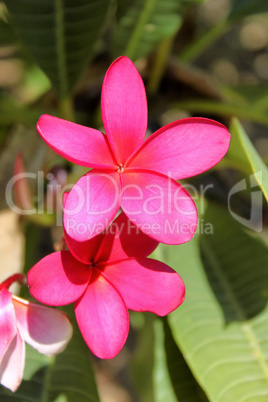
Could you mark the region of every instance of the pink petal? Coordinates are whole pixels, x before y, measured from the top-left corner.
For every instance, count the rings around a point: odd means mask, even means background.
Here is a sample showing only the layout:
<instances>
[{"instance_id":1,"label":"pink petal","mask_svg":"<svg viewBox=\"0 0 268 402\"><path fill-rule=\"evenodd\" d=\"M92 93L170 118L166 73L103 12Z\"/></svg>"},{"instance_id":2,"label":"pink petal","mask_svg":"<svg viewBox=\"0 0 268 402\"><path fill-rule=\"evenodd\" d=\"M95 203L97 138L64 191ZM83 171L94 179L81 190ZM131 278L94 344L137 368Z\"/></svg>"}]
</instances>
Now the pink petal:
<instances>
[{"instance_id":1,"label":"pink petal","mask_svg":"<svg viewBox=\"0 0 268 402\"><path fill-rule=\"evenodd\" d=\"M17 329L16 322L16 318L12 302L12 295L7 289L3 288L0 291L0 332L1 336L0 349L0 361L12 341L16 335Z\"/></svg>"},{"instance_id":2,"label":"pink petal","mask_svg":"<svg viewBox=\"0 0 268 402\"><path fill-rule=\"evenodd\" d=\"M25 345L21 338L19 331L14 337L1 361L0 366L0 383L12 391L15 392L21 383L23 376L25 361Z\"/></svg>"},{"instance_id":3,"label":"pink petal","mask_svg":"<svg viewBox=\"0 0 268 402\"><path fill-rule=\"evenodd\" d=\"M118 292L107 279L95 272L90 284L86 292L75 304L75 312L79 328L86 343L93 353L100 358L110 359L116 356L122 348L128 336L129 322L128 311L123 300Z\"/></svg>"},{"instance_id":4,"label":"pink petal","mask_svg":"<svg viewBox=\"0 0 268 402\"><path fill-rule=\"evenodd\" d=\"M145 90L143 82L134 64L127 57L123 56L115 60L107 71L103 83L101 99L101 103L103 122L106 133L117 159L118 164L123 164L126 160L142 142L146 133L147 123L147 103Z\"/></svg>"},{"instance_id":5,"label":"pink petal","mask_svg":"<svg viewBox=\"0 0 268 402\"><path fill-rule=\"evenodd\" d=\"M103 239L104 235L100 234L89 240L81 242L77 241L73 239L65 232L65 239L68 247L73 256L79 261L85 264L93 261L96 254Z\"/></svg>"},{"instance_id":6,"label":"pink petal","mask_svg":"<svg viewBox=\"0 0 268 402\"><path fill-rule=\"evenodd\" d=\"M158 246L159 242L148 236L140 230L128 219L126 215L122 212L112 223L107 230L102 242L98 254L99 257L94 261L110 261L108 262L116 261L132 257L138 258L147 256L152 253L154 249Z\"/></svg>"},{"instance_id":7,"label":"pink petal","mask_svg":"<svg viewBox=\"0 0 268 402\"><path fill-rule=\"evenodd\" d=\"M163 316L169 313L175 309L184 301L185 289L182 279L175 271L165 264L159 261L147 258L137 260L133 259L126 260L112 265L105 266L104 273L118 290L122 296L128 308L137 311L148 311Z\"/></svg>"},{"instance_id":8,"label":"pink petal","mask_svg":"<svg viewBox=\"0 0 268 402\"><path fill-rule=\"evenodd\" d=\"M27 275L28 278L29 290L32 296L39 301L48 305L53 305L57 306L70 304L79 298L85 290L91 277L91 267L76 260L69 251L62 251L50 254L43 258L34 266L30 270Z\"/></svg>"},{"instance_id":9,"label":"pink petal","mask_svg":"<svg viewBox=\"0 0 268 402\"><path fill-rule=\"evenodd\" d=\"M70 237L66 231L65 231L64 235L67 245L69 249L73 255L77 259L83 263L88 263L92 261L97 253L98 250L104 235L102 233L87 241L80 242ZM67 199L68 195L69 194L65 192L63 195L62 199L63 203L63 207L64 209Z\"/></svg>"},{"instance_id":10,"label":"pink petal","mask_svg":"<svg viewBox=\"0 0 268 402\"><path fill-rule=\"evenodd\" d=\"M41 115L37 124L37 130L45 142L56 152L68 160L83 166L92 167L114 167L115 163L109 148L106 136L104 134L97 130L80 125L49 115Z\"/></svg>"},{"instance_id":11,"label":"pink petal","mask_svg":"<svg viewBox=\"0 0 268 402\"><path fill-rule=\"evenodd\" d=\"M209 119L201 118L187 118L175 122L161 128L146 140L144 144L133 158L128 164L129 166L145 168L169 175L176 179L181 179L190 177L201 173L209 169L218 163L226 153L228 149L230 141L230 135L228 131L224 126L217 122Z\"/></svg>"},{"instance_id":12,"label":"pink petal","mask_svg":"<svg viewBox=\"0 0 268 402\"><path fill-rule=\"evenodd\" d=\"M120 196L120 184L118 172L108 174L101 171L93 170L80 178L73 187L68 196L63 212L63 222L65 230L69 236L77 241L86 241L100 233L108 226L115 216L119 208Z\"/></svg>"},{"instance_id":13,"label":"pink petal","mask_svg":"<svg viewBox=\"0 0 268 402\"><path fill-rule=\"evenodd\" d=\"M65 206L67 199L69 193L68 192L64 192L62 195L62 202L64 208Z\"/></svg>"},{"instance_id":14,"label":"pink petal","mask_svg":"<svg viewBox=\"0 0 268 402\"><path fill-rule=\"evenodd\" d=\"M160 242L168 244L180 244L189 241L193 236L197 226L197 213L195 205L191 197L183 187L174 180L164 175L147 171L128 169L123 175L124 183L121 207L130 220L149 236Z\"/></svg>"},{"instance_id":15,"label":"pink petal","mask_svg":"<svg viewBox=\"0 0 268 402\"><path fill-rule=\"evenodd\" d=\"M13 302L16 314L18 326L22 339L39 352L48 355L53 355L63 351L72 336L72 325L68 317L64 312L33 303L27 301L13 295Z\"/></svg>"}]
</instances>

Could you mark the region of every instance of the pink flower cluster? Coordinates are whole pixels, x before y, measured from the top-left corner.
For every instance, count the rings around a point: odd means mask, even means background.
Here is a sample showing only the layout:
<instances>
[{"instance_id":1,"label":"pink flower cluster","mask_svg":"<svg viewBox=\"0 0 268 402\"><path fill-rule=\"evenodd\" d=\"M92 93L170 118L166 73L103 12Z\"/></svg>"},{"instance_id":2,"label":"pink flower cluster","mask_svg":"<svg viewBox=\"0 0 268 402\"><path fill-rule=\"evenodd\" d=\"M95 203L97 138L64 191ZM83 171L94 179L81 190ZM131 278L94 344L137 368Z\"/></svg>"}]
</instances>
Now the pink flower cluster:
<instances>
[{"instance_id":1,"label":"pink flower cluster","mask_svg":"<svg viewBox=\"0 0 268 402\"><path fill-rule=\"evenodd\" d=\"M31 294L41 302L46 304L59 306L74 303L76 319L85 341L94 354L101 358L113 358L122 348L127 338L129 327L128 309L136 311L149 311L162 316L177 308L183 301L185 291L183 282L177 273L165 264L156 260L146 258L157 247L159 243L136 228L129 229L129 222L125 214L121 213L105 232L85 242L78 242L65 233L65 237L69 250L54 253L47 256L38 263L29 271L28 278Z\"/></svg>"},{"instance_id":2,"label":"pink flower cluster","mask_svg":"<svg viewBox=\"0 0 268 402\"><path fill-rule=\"evenodd\" d=\"M194 234L198 219L195 205L189 194L177 181L203 172L217 164L228 150L230 136L226 128L218 122L203 118L191 118L179 120L165 126L144 140L147 128L147 101L143 82L133 63L125 56L115 60L109 68L104 79L101 97L101 106L105 133L48 115L41 116L36 127L44 141L57 153L72 162L92 169L77 181L69 193L63 196L63 222L65 239L68 249L50 254L37 263L28 273L29 293L39 301L48 305L61 306L74 303L76 319L86 344L99 358L113 358L122 348L128 336L129 324L128 310L147 311L163 316L177 308L184 300L185 289L182 279L173 269L161 262L148 257L160 242L170 244L181 244L190 240ZM15 325L16 302L4 287L0 290L0 302L14 307L11 329L7 330L10 345L21 331L21 322L18 317ZM25 341L30 341L23 332Z\"/></svg>"}]
</instances>

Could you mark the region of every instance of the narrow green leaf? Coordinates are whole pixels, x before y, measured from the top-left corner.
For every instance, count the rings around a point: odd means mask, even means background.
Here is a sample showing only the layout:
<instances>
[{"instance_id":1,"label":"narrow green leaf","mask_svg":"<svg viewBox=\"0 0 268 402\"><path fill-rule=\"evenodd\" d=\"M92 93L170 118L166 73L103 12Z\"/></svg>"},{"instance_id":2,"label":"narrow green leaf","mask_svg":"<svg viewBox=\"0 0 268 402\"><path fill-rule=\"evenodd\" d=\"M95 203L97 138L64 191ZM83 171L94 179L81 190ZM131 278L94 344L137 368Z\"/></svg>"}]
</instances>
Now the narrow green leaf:
<instances>
[{"instance_id":1,"label":"narrow green leaf","mask_svg":"<svg viewBox=\"0 0 268 402\"><path fill-rule=\"evenodd\" d=\"M194 60L207 49L214 44L216 40L226 32L232 24L237 22L244 18L254 14L263 13L268 11L268 5L267 0L233 0L231 3L231 8L229 13L226 17L210 27L199 37L192 42L181 52L180 56L180 60L191 63Z\"/></svg>"},{"instance_id":2,"label":"narrow green leaf","mask_svg":"<svg viewBox=\"0 0 268 402\"><path fill-rule=\"evenodd\" d=\"M174 41L174 36L168 38L161 41L155 54L152 68L148 79L147 90L148 94L152 95L157 93L163 76L166 69L167 64Z\"/></svg>"},{"instance_id":3,"label":"narrow green leaf","mask_svg":"<svg viewBox=\"0 0 268 402\"><path fill-rule=\"evenodd\" d=\"M158 402L204 402L208 400L200 387L194 378L177 345L173 337L167 322L166 319L161 320L160 318L155 320L155 356L154 381L155 401Z\"/></svg>"},{"instance_id":4,"label":"narrow green leaf","mask_svg":"<svg viewBox=\"0 0 268 402\"><path fill-rule=\"evenodd\" d=\"M51 80L53 85L60 95L61 98L66 98L76 83L88 59L94 55L95 47L103 28L108 10L109 6L109 0L45 0L41 1L27 0L7 0L6 5L10 14L10 18L14 24L19 37L32 54L36 62L43 70Z\"/></svg>"},{"instance_id":5,"label":"narrow green leaf","mask_svg":"<svg viewBox=\"0 0 268 402\"><path fill-rule=\"evenodd\" d=\"M220 90L223 97L228 100L235 104L236 103L240 103L238 104L247 106L249 108L253 108L256 110L260 110L264 112L268 110L268 99L267 90L266 86L259 84L244 84L240 85L221 85Z\"/></svg>"},{"instance_id":6,"label":"narrow green leaf","mask_svg":"<svg viewBox=\"0 0 268 402\"><path fill-rule=\"evenodd\" d=\"M89 351L83 340L79 330L73 318L74 328L74 334L65 351L58 355L53 357L48 357L40 354L32 348L27 347L26 356L26 362L24 376L24 380L15 394L0 385L0 398L1 402L73 402L99 402L99 398L97 390ZM64 309L74 318L73 309L73 305Z\"/></svg>"},{"instance_id":7,"label":"narrow green leaf","mask_svg":"<svg viewBox=\"0 0 268 402\"><path fill-rule=\"evenodd\" d=\"M224 19L219 22L211 27L199 37L194 39L180 54L179 57L180 61L184 61L185 62L190 63L194 60L214 43L228 28L228 22Z\"/></svg>"},{"instance_id":8,"label":"narrow green leaf","mask_svg":"<svg viewBox=\"0 0 268 402\"><path fill-rule=\"evenodd\" d=\"M257 152L247 135L244 129L238 120L234 118L231 123L230 131L232 136L231 141L230 147L228 153L226 157L226 164L229 161L241 169L241 168L249 174L253 175L262 190L265 197L268 203L268 169L260 156Z\"/></svg>"},{"instance_id":9,"label":"narrow green leaf","mask_svg":"<svg viewBox=\"0 0 268 402\"><path fill-rule=\"evenodd\" d=\"M235 23L248 16L260 13L266 13L268 10L268 5L267 0L232 0L230 11L228 15L217 23L208 28L201 36L197 38L191 43L181 52L180 56L180 60L187 62L191 62L194 60L207 49L214 44L216 40L226 32L233 23Z\"/></svg>"},{"instance_id":10,"label":"narrow green leaf","mask_svg":"<svg viewBox=\"0 0 268 402\"><path fill-rule=\"evenodd\" d=\"M181 102L175 102L173 106L180 109L189 111L193 112L215 114L226 116L242 118L247 119L260 124L268 125L268 118L267 113L261 110L257 110L249 105L239 105L231 103L226 103L217 101L196 100L194 99Z\"/></svg>"},{"instance_id":11,"label":"narrow green leaf","mask_svg":"<svg viewBox=\"0 0 268 402\"><path fill-rule=\"evenodd\" d=\"M251 402L266 401L268 397L268 312L267 304L268 286L267 264L268 258L268 246L260 239L251 235L226 212L220 208L209 205L204 218L203 229L189 242L181 246L161 246L166 254L165 261L179 272L186 284L186 299L182 306L168 316L173 335L194 375L212 402L246 401ZM213 234L204 234L207 224L211 226Z\"/></svg>"},{"instance_id":12,"label":"narrow green leaf","mask_svg":"<svg viewBox=\"0 0 268 402\"><path fill-rule=\"evenodd\" d=\"M167 0L163 1L159 0L118 0L118 7L116 17L117 21L114 33L113 44L115 55L125 54L134 60L147 55L154 50L157 45L164 39L173 36L180 26L182 21L182 14L185 9L185 2L176 0ZM192 0L186 4L191 5L196 1Z\"/></svg>"}]
</instances>

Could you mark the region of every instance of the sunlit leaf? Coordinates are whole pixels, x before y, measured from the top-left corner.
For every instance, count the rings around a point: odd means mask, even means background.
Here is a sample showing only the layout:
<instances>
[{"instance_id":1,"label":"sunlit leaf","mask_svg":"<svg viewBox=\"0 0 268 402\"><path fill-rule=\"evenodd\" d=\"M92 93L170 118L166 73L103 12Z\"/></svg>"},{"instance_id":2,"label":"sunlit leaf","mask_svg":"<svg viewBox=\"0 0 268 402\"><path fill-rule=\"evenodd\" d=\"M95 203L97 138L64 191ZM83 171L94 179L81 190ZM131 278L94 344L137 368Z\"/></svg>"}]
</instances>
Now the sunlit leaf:
<instances>
[{"instance_id":1,"label":"sunlit leaf","mask_svg":"<svg viewBox=\"0 0 268 402\"><path fill-rule=\"evenodd\" d=\"M38 66L36 64L28 66L25 72L23 80L18 87L15 92L15 94L20 100L24 104L31 104L35 102L43 96L51 87L51 83L48 78Z\"/></svg>"},{"instance_id":2,"label":"sunlit leaf","mask_svg":"<svg viewBox=\"0 0 268 402\"><path fill-rule=\"evenodd\" d=\"M6 5L10 14L10 18L14 25L21 40L31 53L37 63L49 77L55 87L62 97L67 96L76 83L88 59L94 55L94 48L102 31L109 5L109 0L45 0L41 1L29 0L7 0Z\"/></svg>"},{"instance_id":3,"label":"sunlit leaf","mask_svg":"<svg viewBox=\"0 0 268 402\"><path fill-rule=\"evenodd\" d=\"M158 402L206 402L208 400L193 376L173 338L171 331L166 320L157 319L155 322L155 354L154 377L154 385L155 401Z\"/></svg>"},{"instance_id":4,"label":"sunlit leaf","mask_svg":"<svg viewBox=\"0 0 268 402\"><path fill-rule=\"evenodd\" d=\"M253 175L256 181L262 190L265 197L268 202L268 169L260 156L257 152L247 135L243 127L237 119L233 119L231 125L230 130L232 137L230 147L227 156L226 163L229 160L248 173Z\"/></svg>"},{"instance_id":5,"label":"sunlit leaf","mask_svg":"<svg viewBox=\"0 0 268 402\"><path fill-rule=\"evenodd\" d=\"M189 242L181 246L160 246L166 262L180 273L186 285L186 299L182 306L168 316L174 338L179 346L192 372L208 396L210 400L220 402L265 401L268 397L268 312L267 304L268 286L267 264L268 258L268 246L260 239L251 235L223 209L209 205L197 235Z\"/></svg>"}]
</instances>

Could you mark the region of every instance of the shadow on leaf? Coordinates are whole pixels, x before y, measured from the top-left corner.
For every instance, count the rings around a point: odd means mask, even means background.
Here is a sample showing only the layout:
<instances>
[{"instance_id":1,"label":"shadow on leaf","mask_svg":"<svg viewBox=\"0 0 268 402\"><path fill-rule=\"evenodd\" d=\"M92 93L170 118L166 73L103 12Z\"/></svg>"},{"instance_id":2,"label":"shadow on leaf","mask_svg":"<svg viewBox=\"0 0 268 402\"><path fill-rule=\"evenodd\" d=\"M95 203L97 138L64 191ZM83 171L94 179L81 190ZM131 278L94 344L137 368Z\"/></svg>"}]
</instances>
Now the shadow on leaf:
<instances>
[{"instance_id":1,"label":"shadow on leaf","mask_svg":"<svg viewBox=\"0 0 268 402\"><path fill-rule=\"evenodd\" d=\"M265 307L267 303L268 289L267 260L268 262L268 247L261 239L248 231L240 224L233 219L225 210L210 204L205 215L205 221L210 222L213 226L213 235L207 235L204 234L200 236L200 248L201 256L207 277L224 314L226 323L237 321L244 321L252 318L260 313Z\"/></svg>"}]
</instances>

